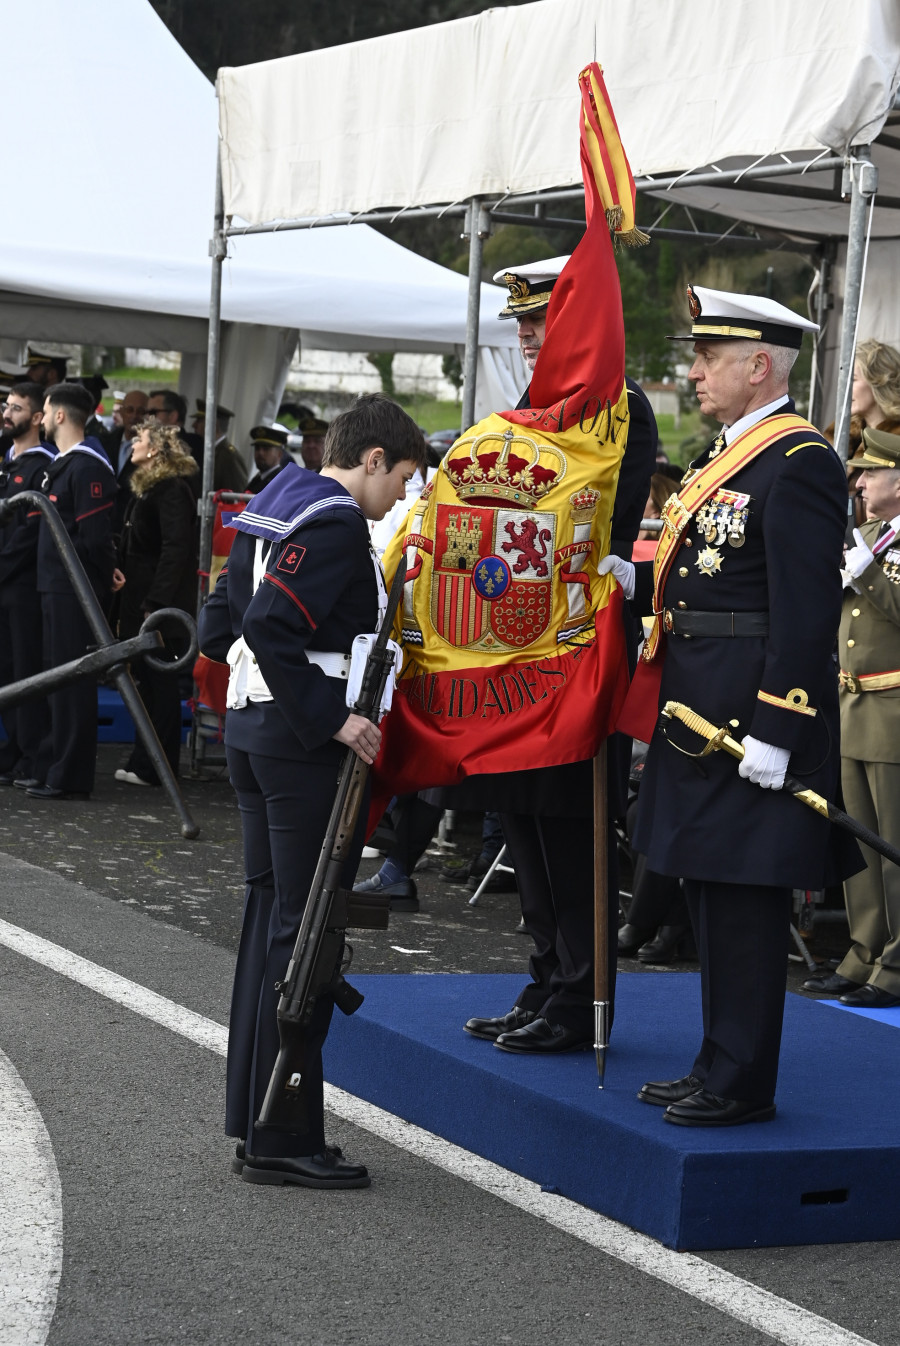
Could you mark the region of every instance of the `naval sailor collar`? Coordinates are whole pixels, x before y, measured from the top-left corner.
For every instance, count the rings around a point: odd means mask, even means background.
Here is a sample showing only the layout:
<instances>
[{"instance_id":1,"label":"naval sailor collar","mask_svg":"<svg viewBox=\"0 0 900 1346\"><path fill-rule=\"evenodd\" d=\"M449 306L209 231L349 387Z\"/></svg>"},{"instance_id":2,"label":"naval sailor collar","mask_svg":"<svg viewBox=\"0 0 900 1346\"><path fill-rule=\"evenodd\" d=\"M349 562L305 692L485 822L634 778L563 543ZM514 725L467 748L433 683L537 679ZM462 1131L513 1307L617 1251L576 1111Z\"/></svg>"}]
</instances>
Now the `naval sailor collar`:
<instances>
[{"instance_id":1,"label":"naval sailor collar","mask_svg":"<svg viewBox=\"0 0 900 1346\"><path fill-rule=\"evenodd\" d=\"M52 460L59 456L56 449L42 442L25 450L19 457L20 459L31 453L36 453L47 457Z\"/></svg>"},{"instance_id":2,"label":"naval sailor collar","mask_svg":"<svg viewBox=\"0 0 900 1346\"><path fill-rule=\"evenodd\" d=\"M94 458L111 472L113 471L111 464L105 454L95 449L85 442L81 442L73 446L64 453L58 452L54 461L64 462L72 454L80 453L88 455Z\"/></svg>"},{"instance_id":3,"label":"naval sailor collar","mask_svg":"<svg viewBox=\"0 0 900 1346\"><path fill-rule=\"evenodd\" d=\"M226 525L256 536L276 541L286 538L298 528L311 521L321 513L337 508L350 508L362 515L361 509L350 493L335 479L322 476L308 469L301 468L292 460L254 498L251 507L227 520Z\"/></svg>"},{"instance_id":4,"label":"naval sailor collar","mask_svg":"<svg viewBox=\"0 0 900 1346\"><path fill-rule=\"evenodd\" d=\"M730 426L724 427L722 431L726 446L731 444L738 436L751 428L760 421L786 405L791 401L789 395L785 395L749 413Z\"/></svg>"}]
</instances>

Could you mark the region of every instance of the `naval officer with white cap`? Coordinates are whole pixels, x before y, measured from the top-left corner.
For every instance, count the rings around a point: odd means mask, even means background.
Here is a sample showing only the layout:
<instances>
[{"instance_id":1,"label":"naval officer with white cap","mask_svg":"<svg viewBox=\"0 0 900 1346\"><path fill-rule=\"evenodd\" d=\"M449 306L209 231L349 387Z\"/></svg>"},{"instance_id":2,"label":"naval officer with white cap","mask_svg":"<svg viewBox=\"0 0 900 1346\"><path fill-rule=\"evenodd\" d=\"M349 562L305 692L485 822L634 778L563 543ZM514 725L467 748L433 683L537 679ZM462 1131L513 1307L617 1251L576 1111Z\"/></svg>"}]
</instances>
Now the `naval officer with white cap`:
<instances>
[{"instance_id":1,"label":"naval officer with white cap","mask_svg":"<svg viewBox=\"0 0 900 1346\"><path fill-rule=\"evenodd\" d=\"M847 503L845 473L831 445L793 409L787 381L805 333L817 325L769 299L693 287L688 290L692 328L694 360L689 373L702 411L723 427L714 441L690 466L679 492L666 503L656 562L633 566L612 557L599 568L613 570L640 613L656 615L632 691L653 686L652 671L662 669L657 702L681 701L718 726L729 724L746 751L740 768L722 752L698 759L704 741L680 724L653 732L642 783L634 844L656 872L683 877L701 961L704 1036L696 1060L682 1079L644 1084L640 1100L665 1107L665 1120L690 1127L769 1121L775 1114L774 1100L782 1025L792 888L821 889L862 867L857 848L820 816L780 793L787 772L831 800L839 782L838 687L832 655L841 611L841 562Z\"/></svg>"}]
</instances>

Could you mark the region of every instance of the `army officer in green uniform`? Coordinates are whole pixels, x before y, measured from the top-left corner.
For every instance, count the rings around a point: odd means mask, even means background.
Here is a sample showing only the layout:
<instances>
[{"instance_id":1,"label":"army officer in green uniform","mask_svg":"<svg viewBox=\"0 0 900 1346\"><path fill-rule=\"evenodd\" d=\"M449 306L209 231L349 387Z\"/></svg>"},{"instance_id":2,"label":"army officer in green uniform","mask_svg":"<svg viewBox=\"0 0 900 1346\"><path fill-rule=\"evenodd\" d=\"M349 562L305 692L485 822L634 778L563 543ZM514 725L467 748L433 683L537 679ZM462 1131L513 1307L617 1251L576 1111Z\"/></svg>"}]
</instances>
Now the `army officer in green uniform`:
<instances>
[{"instance_id":1,"label":"army officer in green uniform","mask_svg":"<svg viewBox=\"0 0 900 1346\"><path fill-rule=\"evenodd\" d=\"M844 571L845 588L839 637L842 786L846 810L894 845L900 845L900 436L867 428L863 431L864 452L853 461L864 468L857 484L865 503L867 521L854 534L856 545L847 552ZM867 868L845 881L845 896L852 946L836 972L816 974L803 984L806 990L835 994L846 1004L876 1009L900 1005L900 868L864 847Z\"/></svg>"}]
</instances>

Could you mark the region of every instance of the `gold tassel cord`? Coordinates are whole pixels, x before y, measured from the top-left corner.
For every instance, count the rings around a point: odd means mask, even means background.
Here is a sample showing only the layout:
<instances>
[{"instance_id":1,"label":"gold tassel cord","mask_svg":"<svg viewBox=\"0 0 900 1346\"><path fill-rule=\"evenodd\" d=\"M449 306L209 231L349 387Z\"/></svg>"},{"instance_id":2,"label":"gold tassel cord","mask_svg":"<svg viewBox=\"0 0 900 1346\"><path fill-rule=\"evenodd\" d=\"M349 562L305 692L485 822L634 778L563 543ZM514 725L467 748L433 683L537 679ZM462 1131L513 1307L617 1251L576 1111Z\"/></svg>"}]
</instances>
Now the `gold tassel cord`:
<instances>
[{"instance_id":1,"label":"gold tassel cord","mask_svg":"<svg viewBox=\"0 0 900 1346\"><path fill-rule=\"evenodd\" d=\"M628 247L634 247L645 246L651 241L651 237L639 228L636 227L631 230L621 233L614 234L614 241Z\"/></svg>"}]
</instances>

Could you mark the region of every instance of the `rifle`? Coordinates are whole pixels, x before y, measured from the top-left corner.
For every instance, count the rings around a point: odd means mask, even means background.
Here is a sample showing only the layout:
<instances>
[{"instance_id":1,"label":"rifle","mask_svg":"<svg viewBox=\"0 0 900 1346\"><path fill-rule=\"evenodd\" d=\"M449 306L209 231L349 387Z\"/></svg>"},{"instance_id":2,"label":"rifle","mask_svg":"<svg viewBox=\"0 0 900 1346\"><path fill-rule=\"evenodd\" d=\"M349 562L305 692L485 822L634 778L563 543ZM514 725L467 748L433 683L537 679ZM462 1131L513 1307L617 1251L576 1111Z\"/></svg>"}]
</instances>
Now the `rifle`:
<instances>
[{"instance_id":1,"label":"rifle","mask_svg":"<svg viewBox=\"0 0 900 1346\"><path fill-rule=\"evenodd\" d=\"M355 832L369 770L352 748L348 748L340 770L335 798L292 956L284 980L275 984L280 994L277 1013L280 1047L256 1125L279 1130L300 1131L306 1124L307 1105L304 1078L305 1037L317 1002L323 995L331 995L337 1007L348 1016L363 1004L363 996L345 980L341 967L346 927L387 928L390 899L352 893L340 887L341 874ZM387 644L401 599L406 575L406 560L403 556L394 577L383 622L365 666L360 694L352 711L375 722L394 657Z\"/></svg>"}]
</instances>

